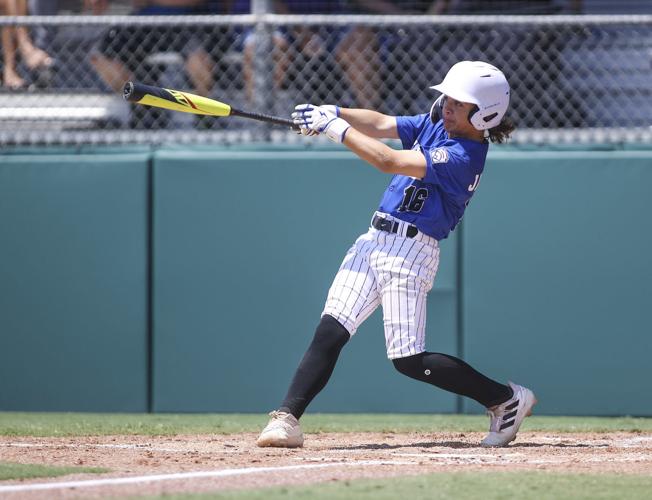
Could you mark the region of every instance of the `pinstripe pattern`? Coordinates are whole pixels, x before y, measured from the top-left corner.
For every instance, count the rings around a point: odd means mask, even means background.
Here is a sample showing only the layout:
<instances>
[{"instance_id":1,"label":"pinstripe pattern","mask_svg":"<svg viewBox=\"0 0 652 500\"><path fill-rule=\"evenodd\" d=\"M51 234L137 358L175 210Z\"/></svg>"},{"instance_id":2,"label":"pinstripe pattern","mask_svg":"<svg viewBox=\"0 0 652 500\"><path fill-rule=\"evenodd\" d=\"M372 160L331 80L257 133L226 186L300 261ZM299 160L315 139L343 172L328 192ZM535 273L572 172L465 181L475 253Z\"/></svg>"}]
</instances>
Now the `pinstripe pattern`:
<instances>
[{"instance_id":1,"label":"pinstripe pattern","mask_svg":"<svg viewBox=\"0 0 652 500\"><path fill-rule=\"evenodd\" d=\"M380 304L383 308L383 318L387 353L389 360L417 354L425 350L426 301L437 271L439 260L439 246L436 240L422 233L413 238L403 237L404 231L394 234L371 228L367 233L359 237L347 253L329 291L323 314L328 314L337 319L352 335Z\"/></svg>"}]
</instances>

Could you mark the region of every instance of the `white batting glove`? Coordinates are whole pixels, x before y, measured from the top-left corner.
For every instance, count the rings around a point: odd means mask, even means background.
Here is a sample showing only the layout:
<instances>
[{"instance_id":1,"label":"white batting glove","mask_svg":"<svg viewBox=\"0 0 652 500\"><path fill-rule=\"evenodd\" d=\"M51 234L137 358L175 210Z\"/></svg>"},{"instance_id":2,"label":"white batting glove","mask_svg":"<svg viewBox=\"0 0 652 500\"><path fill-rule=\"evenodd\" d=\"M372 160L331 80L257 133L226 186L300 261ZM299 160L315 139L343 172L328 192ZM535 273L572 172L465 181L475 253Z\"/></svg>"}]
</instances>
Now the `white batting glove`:
<instances>
[{"instance_id":1,"label":"white batting glove","mask_svg":"<svg viewBox=\"0 0 652 500\"><path fill-rule=\"evenodd\" d=\"M341 118L338 118L336 114L324 107L321 107L310 104L299 104L295 109L291 116L295 124L299 126L302 134L307 135L313 135L316 133L325 133L328 138L333 141L339 143L343 141L346 131L350 128L350 124Z\"/></svg>"},{"instance_id":2,"label":"white batting glove","mask_svg":"<svg viewBox=\"0 0 652 500\"><path fill-rule=\"evenodd\" d=\"M295 106L295 111L291 115L294 124L299 126L299 133L303 135L310 136L315 136L320 134L308 126L307 122L308 118L304 112L311 111L318 106L307 104L303 104Z\"/></svg>"},{"instance_id":3,"label":"white batting glove","mask_svg":"<svg viewBox=\"0 0 652 500\"><path fill-rule=\"evenodd\" d=\"M338 117L340 117L340 108L335 105L319 105L320 108L325 109L330 112L334 114ZM312 136L319 135L319 132L306 127L301 127L299 133L303 135ZM302 106L312 106L310 105L299 105L294 109L298 109ZM318 107L313 105L312 105L314 107Z\"/></svg>"},{"instance_id":4,"label":"white batting glove","mask_svg":"<svg viewBox=\"0 0 652 500\"><path fill-rule=\"evenodd\" d=\"M341 108L336 105L325 105L323 104L319 106L320 108L325 109L333 114L338 117L340 117L340 109Z\"/></svg>"}]
</instances>

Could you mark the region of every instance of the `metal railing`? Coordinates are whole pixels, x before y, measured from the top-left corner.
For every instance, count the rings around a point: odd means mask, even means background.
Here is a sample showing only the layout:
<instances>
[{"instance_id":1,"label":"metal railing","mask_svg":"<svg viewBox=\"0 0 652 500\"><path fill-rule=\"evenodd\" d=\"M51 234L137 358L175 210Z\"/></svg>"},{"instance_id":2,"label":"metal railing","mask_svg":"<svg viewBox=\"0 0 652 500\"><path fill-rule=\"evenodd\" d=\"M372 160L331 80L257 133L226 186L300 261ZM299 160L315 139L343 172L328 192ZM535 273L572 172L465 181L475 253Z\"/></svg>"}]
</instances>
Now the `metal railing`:
<instances>
[{"instance_id":1,"label":"metal railing","mask_svg":"<svg viewBox=\"0 0 652 500\"><path fill-rule=\"evenodd\" d=\"M152 109L126 103L118 93L125 78L159 86L193 91L245 109L288 117L295 104L303 102L328 103L371 108L390 114L426 113L437 94L427 87L439 82L453 63L465 59L483 59L503 69L513 89L509 114L518 126L515 142L631 142L652 140L652 16L298 16L254 14L233 16L104 16L0 17L1 27L26 26L56 62L50 67L29 67L21 61L16 68L26 84L24 88L0 91L0 144L160 143L165 142L234 143L248 141L298 141L292 132L236 118L209 118Z\"/></svg>"}]
</instances>

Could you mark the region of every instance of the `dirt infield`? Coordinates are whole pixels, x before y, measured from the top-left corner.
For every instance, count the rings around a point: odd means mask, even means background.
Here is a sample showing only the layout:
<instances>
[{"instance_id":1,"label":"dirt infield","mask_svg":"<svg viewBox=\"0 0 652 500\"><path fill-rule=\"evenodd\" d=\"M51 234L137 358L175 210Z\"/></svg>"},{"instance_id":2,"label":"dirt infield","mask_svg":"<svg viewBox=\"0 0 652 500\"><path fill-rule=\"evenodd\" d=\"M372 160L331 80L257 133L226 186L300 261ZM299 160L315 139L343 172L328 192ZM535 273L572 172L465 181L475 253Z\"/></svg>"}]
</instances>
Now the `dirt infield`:
<instances>
[{"instance_id":1,"label":"dirt infield","mask_svg":"<svg viewBox=\"0 0 652 500\"><path fill-rule=\"evenodd\" d=\"M292 450L255 447L255 434L221 435L188 435L169 437L122 436L70 438L0 438L0 461L109 468L112 472L105 474L82 474L60 478L0 482L0 496L9 499L97 498L116 495L154 494L178 492L200 492L301 484L352 479L424 474L437 471L490 470L548 470L568 472L611 472L652 475L652 433L559 434L538 432L522 432L510 447L499 449L485 449L478 446L482 433L392 434L377 433L307 434L305 448ZM9 491L10 485L19 485L20 491Z\"/></svg>"}]
</instances>

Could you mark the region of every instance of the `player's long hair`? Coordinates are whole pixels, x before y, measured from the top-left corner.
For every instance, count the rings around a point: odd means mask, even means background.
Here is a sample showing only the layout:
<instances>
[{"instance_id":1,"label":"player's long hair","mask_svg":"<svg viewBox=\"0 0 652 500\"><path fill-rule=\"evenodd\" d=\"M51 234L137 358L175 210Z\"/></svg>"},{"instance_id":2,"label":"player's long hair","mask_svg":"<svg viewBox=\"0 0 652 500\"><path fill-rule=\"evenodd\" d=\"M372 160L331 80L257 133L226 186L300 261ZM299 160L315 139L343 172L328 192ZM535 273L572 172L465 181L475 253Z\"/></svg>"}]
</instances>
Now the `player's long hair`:
<instances>
[{"instance_id":1,"label":"player's long hair","mask_svg":"<svg viewBox=\"0 0 652 500\"><path fill-rule=\"evenodd\" d=\"M493 143L502 143L509 139L511 134L515 129L516 127L513 121L508 117L504 116L499 124L499 125L488 130L488 134L489 140Z\"/></svg>"}]
</instances>

